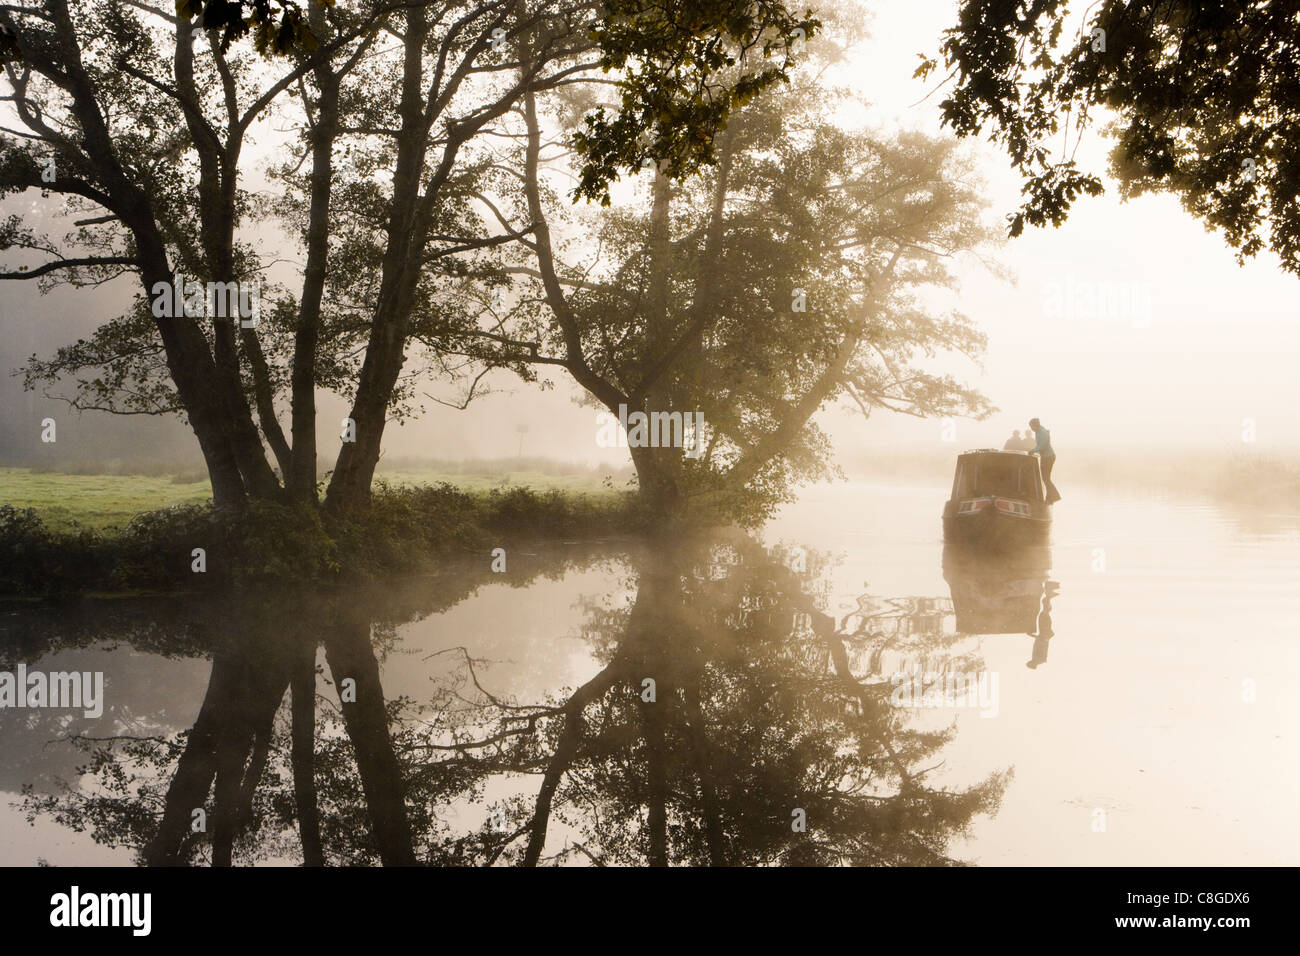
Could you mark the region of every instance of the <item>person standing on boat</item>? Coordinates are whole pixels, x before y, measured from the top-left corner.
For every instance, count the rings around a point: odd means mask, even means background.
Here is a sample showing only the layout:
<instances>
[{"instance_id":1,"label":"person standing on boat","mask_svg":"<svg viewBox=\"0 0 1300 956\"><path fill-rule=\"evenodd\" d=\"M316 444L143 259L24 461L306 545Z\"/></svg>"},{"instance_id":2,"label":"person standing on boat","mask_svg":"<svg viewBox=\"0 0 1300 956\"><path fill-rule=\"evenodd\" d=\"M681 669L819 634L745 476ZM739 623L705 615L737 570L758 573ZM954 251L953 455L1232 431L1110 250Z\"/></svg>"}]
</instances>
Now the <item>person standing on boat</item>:
<instances>
[{"instance_id":1,"label":"person standing on boat","mask_svg":"<svg viewBox=\"0 0 1300 956\"><path fill-rule=\"evenodd\" d=\"M1043 426L1038 418L1032 418L1029 423L1030 428L1034 434L1036 441L1032 453L1039 455L1042 475L1047 489L1047 504L1053 504L1062 497L1051 480L1051 475L1056 459L1056 454L1051 445L1050 438L1050 432Z\"/></svg>"},{"instance_id":2,"label":"person standing on boat","mask_svg":"<svg viewBox=\"0 0 1300 956\"><path fill-rule=\"evenodd\" d=\"M1023 445L1023 441L1019 430L1014 430L1011 436L1003 446L1004 450L1024 450Z\"/></svg>"}]
</instances>

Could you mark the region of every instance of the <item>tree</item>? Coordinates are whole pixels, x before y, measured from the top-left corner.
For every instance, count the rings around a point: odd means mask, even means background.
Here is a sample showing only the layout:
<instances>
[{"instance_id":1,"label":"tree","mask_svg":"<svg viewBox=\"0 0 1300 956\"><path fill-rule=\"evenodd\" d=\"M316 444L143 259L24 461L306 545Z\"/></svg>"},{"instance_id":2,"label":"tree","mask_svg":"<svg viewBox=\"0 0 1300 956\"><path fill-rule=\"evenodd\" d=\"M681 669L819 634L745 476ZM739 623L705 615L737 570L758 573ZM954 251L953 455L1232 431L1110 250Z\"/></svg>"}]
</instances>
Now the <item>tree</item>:
<instances>
[{"instance_id":1,"label":"tree","mask_svg":"<svg viewBox=\"0 0 1300 956\"><path fill-rule=\"evenodd\" d=\"M580 855L602 865L950 865L946 843L978 814L995 812L1009 775L997 772L968 788L955 790L931 784L926 776L956 728L930 732L915 727L889 703L890 683L853 671L848 655L849 639L817 605L816 590L826 565L814 557L805 572L793 573L780 552L768 552L746 536L664 541L639 564L636 597L625 609L595 608L586 630L606 666L557 704L557 713L543 720L548 759L514 858L526 866ZM936 632L925 636L930 663L942 668L944 637ZM568 829L562 848L547 841L550 820L562 819ZM509 744L531 766L536 745L520 736ZM807 830L791 827L794 810L805 814Z\"/></svg>"},{"instance_id":2,"label":"tree","mask_svg":"<svg viewBox=\"0 0 1300 956\"><path fill-rule=\"evenodd\" d=\"M965 160L950 141L910 134L894 139L840 129L821 118L837 95L811 82L755 100L734 115L720 141L718 164L698 177L674 184L661 169L649 171L648 196L573 225L550 223L563 209L548 190L541 117L535 96L525 99L524 183L502 182L500 192L516 198L518 220L532 226L531 254L509 269L520 278L519 310L497 330L524 363L562 368L602 407L623 418L699 411L708 425L695 450L628 443L642 492L652 509L669 516L697 504L742 522L756 522L787 497L794 482L826 474L830 449L813 416L830 402L848 402L865 414L877 408L920 416L988 413L988 400L953 378L926 370L924 360L942 351L978 356L984 338L961 314L937 309L928 294L955 281L948 264L955 256L977 252L992 236L981 221L981 203ZM569 264L561 240L567 235L579 261ZM531 307L544 301L549 317Z\"/></svg>"},{"instance_id":3,"label":"tree","mask_svg":"<svg viewBox=\"0 0 1300 956\"><path fill-rule=\"evenodd\" d=\"M199 686L153 689L186 714L202 699L192 727L163 736L174 708L163 705L154 722L112 698L105 711L125 732L104 737L97 719L32 723L10 741L10 772L27 774L21 780L28 809L89 833L98 844L132 849L143 865L213 865L301 856L305 865L411 864L416 852L431 863L478 862L492 851L474 834L439 844L446 836L441 807L481 786L492 761L477 760L474 736L479 724L510 723L496 706L463 707L462 687L475 662L449 667L447 681L427 707L439 718L431 728L407 699L385 700L376 657L389 653L397 625L448 610L496 575L483 562L448 568L431 590L428 582L391 585L338 601L318 595L250 594L236 604L199 598L158 607L121 602L91 610L64 604L33 617L17 652L30 661L55 651L102 644L106 636L144 653L212 662L209 675ZM508 582L525 587L539 574L561 576L575 564L607 560L595 556L512 561ZM336 702L318 707L316 658L322 643ZM138 702L154 672L127 666L116 678ZM465 745L429 746L449 726ZM346 678L354 680L356 693L341 701ZM207 624L217 616L230 624L216 632ZM195 827L194 810L205 810L205 827ZM88 759L69 762L71 753Z\"/></svg>"},{"instance_id":4,"label":"tree","mask_svg":"<svg viewBox=\"0 0 1300 956\"><path fill-rule=\"evenodd\" d=\"M207 460L217 506L239 508L249 497L315 500L315 388L330 385L352 393L355 440L344 442L329 486L330 505L343 511L366 503L388 416L402 395L399 380L414 335L437 348L466 318L430 299L439 276L455 275L454 257L521 239L522 233L486 235L482 220L459 203L473 186L472 145L527 94L588 80L601 65L626 64L612 82L632 116L613 133L592 133L592 190L618 173L617 135L635 135L655 121L657 107L700 97L729 104L735 87L708 81L723 66L737 66L741 92L779 81L790 61L791 31L816 29L811 19L795 20L780 3L714 2L690 31L717 26L715 39L653 30L659 4L618 4L593 39L590 19L602 9L582 0L431 0L415 4L380 2L352 13L311 3L305 11L312 42L283 44L286 57L241 63L226 55L245 24L269 24L259 3L193 4L177 16L139 1L99 6L56 0L48 7L11 5L0 11L0 26L19 54L5 63L8 96L24 127L0 138L0 192L36 189L97 209L63 242L35 233L18 219L0 229L0 248L37 250L52 257L39 266L0 273L0 279L60 278L90 286L133 272L148 293L180 271L199 282L226 285L253 277L265 266L239 232L258 211L245 189L248 131L296 93L310 173L299 215L305 256L300 296L278 300L260 333L220 320L210 328L186 315L152 316L144 300L89 339L28 367L30 382L75 377L80 406L137 414L185 413ZM709 159L710 125L724 121L727 110L709 107L674 119L674 129L695 145L674 150L679 171ZM290 391L291 444L276 416L285 388ZM531 51L526 70L510 56L523 42ZM41 176L51 152L58 175L52 184ZM279 477L267 459L264 441L276 459Z\"/></svg>"},{"instance_id":5,"label":"tree","mask_svg":"<svg viewBox=\"0 0 1300 956\"><path fill-rule=\"evenodd\" d=\"M1300 134L1300 24L1291 3L1193 0L1107 0L1086 12L1078 38L1062 39L1070 9L1068 0L990 3L971 0L962 5L957 24L943 35L942 56L954 88L941 105L944 121L963 137L983 133L1004 148L1024 180L1024 204L1009 219L1011 235L1020 235L1025 225L1061 225L1076 197L1101 193L1101 179L1077 166L1074 157L1080 139L1101 114L1114 119L1103 127L1114 143L1109 166L1125 198L1159 190L1177 194L1187 210L1224 235L1241 262L1268 246L1286 271L1300 275L1300 166L1293 147ZM917 73L925 77L938 65L925 57Z\"/></svg>"},{"instance_id":6,"label":"tree","mask_svg":"<svg viewBox=\"0 0 1300 956\"><path fill-rule=\"evenodd\" d=\"M55 0L47 7L6 7L0 17L18 39L22 61L4 65L10 101L25 130L6 130L0 140L0 192L37 189L65 200L69 213L86 215L63 241L36 233L14 217L0 231L0 248L40 250L48 262L0 274L1 279L44 278L93 287L127 271L139 279L144 293L127 314L106 322L91 338L62 350L51 362L29 366L29 381L80 375L74 405L130 414L185 413L205 455L217 507L241 508L248 497L277 498L281 489L261 442L267 440L286 475L290 450L274 413L275 378L257 332L228 312L208 323L187 309L157 308L157 288L169 286L177 274L224 287L252 281L261 265L239 232L251 205L241 182L249 133L279 96L335 54L356 54L383 14L371 11L351 20L311 58L280 66L269 77L228 58L216 30L206 33L206 55L190 20L141 4L108 4L97 17L85 6Z\"/></svg>"}]
</instances>

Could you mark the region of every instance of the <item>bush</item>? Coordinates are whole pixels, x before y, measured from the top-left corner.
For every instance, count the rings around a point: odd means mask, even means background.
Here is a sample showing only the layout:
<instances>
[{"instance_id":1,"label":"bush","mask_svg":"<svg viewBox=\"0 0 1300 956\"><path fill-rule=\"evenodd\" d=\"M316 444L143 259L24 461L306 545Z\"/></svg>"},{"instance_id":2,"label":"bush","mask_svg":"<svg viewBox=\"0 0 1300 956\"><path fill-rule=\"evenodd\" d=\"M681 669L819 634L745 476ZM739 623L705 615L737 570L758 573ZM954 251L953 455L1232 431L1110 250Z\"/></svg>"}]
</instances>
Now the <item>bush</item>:
<instances>
[{"instance_id":1,"label":"bush","mask_svg":"<svg viewBox=\"0 0 1300 956\"><path fill-rule=\"evenodd\" d=\"M4 504L0 509L0 593L40 594L58 590L64 580L82 581L103 578L110 564L105 558L103 538L93 530L77 527L69 531L57 534L50 532L37 512L32 508L20 509Z\"/></svg>"},{"instance_id":2,"label":"bush","mask_svg":"<svg viewBox=\"0 0 1300 956\"><path fill-rule=\"evenodd\" d=\"M209 505L178 505L137 515L121 530L101 533L78 527L66 532L51 532L35 510L0 506L0 594L49 594L93 590L177 590L298 586L435 568L450 556L487 550L513 540L536 538L585 538L634 533L640 524L633 494L604 498L516 489L474 496L445 483L435 486L391 486L378 481L368 506L344 517L329 517L315 507L254 501L242 514L220 514ZM206 572L197 575L192 569L195 548L203 548Z\"/></svg>"},{"instance_id":3,"label":"bush","mask_svg":"<svg viewBox=\"0 0 1300 956\"><path fill-rule=\"evenodd\" d=\"M6 592L25 592L37 590L47 575L47 565L53 552L53 540L37 512L32 508L18 509L5 504L0 510L0 585Z\"/></svg>"},{"instance_id":4,"label":"bush","mask_svg":"<svg viewBox=\"0 0 1300 956\"><path fill-rule=\"evenodd\" d=\"M327 532L318 509L301 503L289 506L267 502L252 502L244 519L227 524L228 532L233 540L232 556L235 563L230 570L231 579L244 586L280 585L327 580L341 571L337 544Z\"/></svg>"},{"instance_id":5,"label":"bush","mask_svg":"<svg viewBox=\"0 0 1300 956\"><path fill-rule=\"evenodd\" d=\"M210 505L177 505L137 515L111 541L115 554L111 585L120 589L185 589L230 581L230 560L232 553L230 529L219 518ZM192 571L196 547L205 550L206 577L201 577Z\"/></svg>"},{"instance_id":6,"label":"bush","mask_svg":"<svg viewBox=\"0 0 1300 956\"><path fill-rule=\"evenodd\" d=\"M495 534L513 537L575 538L634 533L642 526L637 512L635 495L627 494L597 499L585 494L567 495L555 489L539 494L526 487L503 490L492 490L486 498L484 524Z\"/></svg>"}]
</instances>

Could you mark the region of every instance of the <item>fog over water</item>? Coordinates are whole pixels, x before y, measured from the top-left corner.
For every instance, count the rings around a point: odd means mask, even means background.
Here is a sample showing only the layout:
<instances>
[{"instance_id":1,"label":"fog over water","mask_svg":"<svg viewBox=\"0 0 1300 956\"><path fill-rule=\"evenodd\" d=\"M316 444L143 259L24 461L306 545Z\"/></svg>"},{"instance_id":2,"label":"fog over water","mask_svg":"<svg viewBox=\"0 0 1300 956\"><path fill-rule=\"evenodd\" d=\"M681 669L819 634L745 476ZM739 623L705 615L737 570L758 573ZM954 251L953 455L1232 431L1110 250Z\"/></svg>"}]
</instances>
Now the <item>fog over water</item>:
<instances>
[{"instance_id":1,"label":"fog over water","mask_svg":"<svg viewBox=\"0 0 1300 956\"><path fill-rule=\"evenodd\" d=\"M975 359L884 321L864 333L838 313L775 359L799 358L782 378L744 315L675 354L720 355L727 368L691 368L629 391L681 411L681 395L718 401L732 445L693 471L698 447L673 440L662 486L645 461L597 439L603 411L554 355L532 383L498 367L468 408L453 408L466 384L404 367L412 415L384 423L394 403L374 404L382 495L326 496L354 396L316 389L316 478L291 491L279 449L262 464L276 493L212 507L199 441L182 418L72 412L53 383L25 392L18 368L90 334L139 295L139 276L128 273L91 291L0 281L0 485L7 582L20 581L43 555L76 586L0 590L0 671L102 674L105 715L0 701L0 865L703 865L1278 866L1300 861L1300 415L1300 286L1268 250L1245 262L1168 193L1122 202L1109 178L1103 196L1078 199L1062 225L924 260L959 280L949 290L912 278L927 310L960 312L988 341ZM911 76L958 14L954 0L871 1L868 34L820 76L865 101L829 116L842 129L945 137L935 80ZM997 408L982 419L860 409L847 386L806 421L785 434L781 419L844 346L882 354L878 381L846 359L835 374L881 382L881 394L933 373L972 407L966 384ZM580 299L566 278L589 340L624 329L586 357L623 391L669 334L616 297ZM999 148L973 137L960 143L988 227L1001 236L1022 184ZM69 473L183 484L191 497L155 502L36 500ZM668 239L584 233L601 210L554 213L556 244L575 259L673 249ZM272 282L301 285L301 238L265 225L252 235ZM699 298L658 312L684 324L708 286L687 275L708 245L694 235L655 267ZM466 331L525 350L561 351L540 298L538 319ZM657 197L649 174L616 183L613 210L651 237ZM255 123L250 149L258 189L293 137L279 115ZM861 243L871 290L843 297L865 315L891 240L886 228ZM273 422L290 431L289 349L280 351ZM783 241L736 231L735 273ZM1097 126L1077 148L1081 167L1104 170L1109 145ZM703 179L673 195L679 226L702 209ZM725 485L773 435L785 443L734 488ZM37 216L30 196L6 195L0 215ZM557 195L572 173L558 157L541 163ZM916 344L900 384L890 337ZM1031 442L1013 455L958 455L1003 447L1015 430ZM1050 430L1050 449L1031 454L1033 418ZM550 494L506 487L527 470ZM44 259L6 248L5 268ZM267 422L249 414L255 459ZM1014 519L1011 548L987 529ZM58 442L41 439L46 419L58 420ZM810 482L824 451L832 476ZM966 214L955 199L936 218Z\"/></svg>"},{"instance_id":2,"label":"fog over water","mask_svg":"<svg viewBox=\"0 0 1300 956\"><path fill-rule=\"evenodd\" d=\"M888 692L899 685L892 675L955 661L995 677L991 702L910 712L909 725L955 731L929 784L960 790L996 772L1013 771L1000 806L949 849L957 859L989 865L1281 865L1300 854L1300 829L1293 810L1300 791L1293 761L1300 720L1291 702L1300 654L1293 637L1300 624L1300 515L1273 516L1096 492L1075 493L1043 555L1004 569L963 565L944 553L934 507L943 487L853 484L812 494L784 511L763 533L768 543L825 552L832 560L811 589L848 643L854 675ZM553 577L485 583L446 611L375 629L385 697L406 700L407 720L454 721L434 692L448 679L465 695L462 650L480 662L478 678L486 692L529 705L594 678L606 658L597 609L617 609L636 599L635 570L645 557L615 548L606 560L580 562ZM165 598L134 610L84 611L105 640L133 642L141 650L106 652L64 614L45 620L7 614L6 633L91 643L86 649L38 656L30 667L107 669L113 733L170 734L195 723L213 664L141 643L159 620L201 620L202 611ZM1 714L9 757L0 786L16 804L20 781L54 794L81 756L69 743L42 744L54 730L48 718ZM0 813L0 864L130 862L126 851L110 852L40 816L29 830L16 807ZM532 797L535 780L502 773L487 779L484 801L455 800L445 818L454 833L473 833L501 800ZM380 621L396 596L433 595L442 585L428 580L347 599ZM602 832L576 803L552 826L556 842ZM709 731L725 737L740 725L719 723ZM800 672L793 662L777 673L797 682Z\"/></svg>"}]
</instances>

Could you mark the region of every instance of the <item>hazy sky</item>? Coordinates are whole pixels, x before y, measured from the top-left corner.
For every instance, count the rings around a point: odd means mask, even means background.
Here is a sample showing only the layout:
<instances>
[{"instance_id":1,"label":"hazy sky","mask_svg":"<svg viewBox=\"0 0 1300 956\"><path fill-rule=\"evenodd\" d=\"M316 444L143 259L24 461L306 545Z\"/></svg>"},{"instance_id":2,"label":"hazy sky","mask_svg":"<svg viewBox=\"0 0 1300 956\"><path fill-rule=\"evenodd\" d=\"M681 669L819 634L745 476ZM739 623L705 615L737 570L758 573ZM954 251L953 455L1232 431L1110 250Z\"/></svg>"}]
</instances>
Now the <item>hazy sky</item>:
<instances>
[{"instance_id":1,"label":"hazy sky","mask_svg":"<svg viewBox=\"0 0 1300 956\"><path fill-rule=\"evenodd\" d=\"M985 424L959 423L959 434L992 439L1038 414L1063 444L1108 441L1240 444L1243 418L1255 419L1260 443L1300 443L1300 426L1295 415L1300 281L1283 273L1267 254L1241 268L1221 238L1209 233L1170 196L1147 197L1124 205L1108 182L1104 196L1081 200L1061 229L1034 229L1006 245L1001 257L1018 278L1014 287L970 270L961 306L990 336L984 373L973 378L1004 412ZM937 132L939 94L917 104L931 89L910 77L919 51L935 51L940 32L954 21L953 2L892 0L870 5L875 13L871 38L853 59L852 82L879 104L880 117L895 124ZM1086 307L1062 310L1055 294L1087 284L1129 292L1129 316L1088 315ZM982 143L970 142L983 158L981 164L997 215L1015 208L1019 186L1004 156ZM1078 153L1084 167L1102 172L1108 143L1094 135ZM934 427L925 423L899 431L926 441ZM863 431L864 441L885 430L881 421ZM1149 324L1143 304L1149 295Z\"/></svg>"},{"instance_id":2,"label":"hazy sky","mask_svg":"<svg viewBox=\"0 0 1300 956\"><path fill-rule=\"evenodd\" d=\"M1003 411L985 423L957 422L957 444L964 447L999 444L1035 414L1051 428L1059 452L1075 444L1200 444L1235 449L1300 444L1300 425L1294 414L1299 280L1284 275L1267 254L1240 268L1226 245L1165 195L1122 205L1109 183L1105 196L1081 200L1062 229L1033 230L1002 248L999 259L1018 279L1011 285L970 262L958 268L964 282L959 305L990 337L983 369L963 360L950 368L983 390ZM555 389L546 393L501 373L494 385L504 393L486 397L463 412L432 406L426 416L386 435L386 456L514 456L523 438L523 453L592 462L621 454L595 447L595 411L574 405L568 381L554 375ZM922 102L930 87L910 78L920 52L935 53L940 32L955 19L955 4L946 0L872 1L872 33L835 77L872 101L877 125L938 132L938 94ZM0 357L7 372L42 342L70 340L89 330L94 309L67 307L72 298L36 303L35 289L9 282L0 292L4 337ZM879 414L871 420L834 410L823 417L840 450L940 441L941 423ZM1004 156L983 143L969 142L988 185L993 217L999 220L1017 204L1018 185ZM330 467L345 406L339 399L321 401L322 470ZM1084 167L1103 171L1106 142L1094 135L1078 153ZM1087 291L1114 294L1115 315L1088 308ZM1254 419L1259 445L1242 446L1243 419ZM43 314L40 333L20 326Z\"/></svg>"},{"instance_id":3,"label":"hazy sky","mask_svg":"<svg viewBox=\"0 0 1300 956\"><path fill-rule=\"evenodd\" d=\"M996 445L1036 414L1051 428L1058 450L1077 444L1208 445L1242 449L1243 419L1255 420L1258 446L1300 445L1300 421L1296 421L1296 360L1300 345L1300 280L1283 273L1266 253L1240 268L1222 238L1209 233L1170 196L1153 196L1122 204L1109 181L1105 195L1080 201L1062 229L1034 229L1004 246L998 257L1016 276L1014 285L991 276L975 263L964 264L960 307L989 334L983 370L965 362L953 364L1003 410L987 422L957 421L958 446ZM919 52L935 52L940 33L954 20L955 5L944 0L893 0L873 4L872 34L836 78L873 100L879 125L939 131L939 94L921 102L931 87L911 78ZM501 418L530 424L524 450L582 459L592 456L593 411L565 407L564 388L540 397L502 377L501 387L517 389L513 397L490 397L469 412L436 412L402 430L421 444L464 447L480 454L513 454L519 435L489 426ZM869 420L833 411L823 418L840 447L941 441L940 423L880 414ZM986 181L997 220L1017 204L1019 183L996 148L970 139ZM1108 142L1094 136L1079 150L1079 161L1102 173ZM1112 294L1113 310L1088 309L1088 290Z\"/></svg>"},{"instance_id":4,"label":"hazy sky","mask_svg":"<svg viewBox=\"0 0 1300 956\"><path fill-rule=\"evenodd\" d=\"M965 278L959 305L990 336L983 370L965 361L952 366L989 395L1002 412L985 422L957 421L959 446L996 445L1036 414L1051 428L1059 450L1072 444L1203 444L1242 449L1243 419L1254 419L1259 446L1300 444L1295 365L1300 343L1300 281L1283 273L1266 253L1241 268L1221 238L1208 232L1169 195L1121 203L1109 181L1104 196L1082 200L1061 229L1032 230L1005 245L998 257L1017 277L1014 284L995 278L973 262L958 269ZM955 4L941 0L872 1L873 31L836 78L875 102L875 123L939 132L938 94L920 103L932 87L910 78L920 52L934 52L941 32L955 19ZM402 430L427 448L444 444L489 455L514 453L519 435L490 426L503 418L529 423L524 449L583 460L599 453L590 445L594 427L591 410L569 408L563 387L543 397L502 377L500 387L516 389L513 397L490 397L468 413L436 412ZM940 441L941 424L879 413L870 420L833 411L823 418L839 447ZM1019 185L1004 156L983 142L969 141L989 186L992 214L999 220L1017 204ZM1094 135L1078 153L1081 163L1102 173L1108 143ZM1114 296L1111 313L1088 308L1087 290Z\"/></svg>"}]
</instances>

